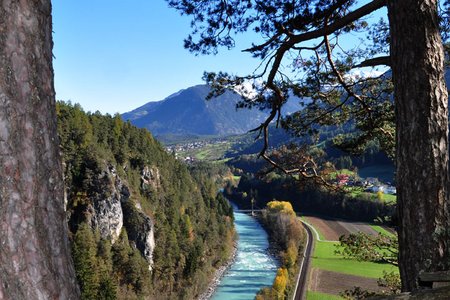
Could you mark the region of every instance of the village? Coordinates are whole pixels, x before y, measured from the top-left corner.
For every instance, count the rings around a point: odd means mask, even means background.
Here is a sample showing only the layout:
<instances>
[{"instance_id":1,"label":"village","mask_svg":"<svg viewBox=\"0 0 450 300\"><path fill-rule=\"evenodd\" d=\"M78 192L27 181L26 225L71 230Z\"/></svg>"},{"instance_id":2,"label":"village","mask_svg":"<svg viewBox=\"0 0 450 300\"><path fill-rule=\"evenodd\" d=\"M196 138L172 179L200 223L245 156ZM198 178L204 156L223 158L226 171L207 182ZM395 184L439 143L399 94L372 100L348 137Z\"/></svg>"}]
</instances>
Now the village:
<instances>
[{"instance_id":1,"label":"village","mask_svg":"<svg viewBox=\"0 0 450 300\"><path fill-rule=\"evenodd\" d=\"M352 187L359 187L364 188L364 192L375 193L381 192L385 194L396 195L396 187L391 184L391 182L382 182L377 178L373 177L361 178L358 176L353 176L349 174L344 173L342 174L336 174L336 178L334 183L341 187L345 186Z\"/></svg>"}]
</instances>

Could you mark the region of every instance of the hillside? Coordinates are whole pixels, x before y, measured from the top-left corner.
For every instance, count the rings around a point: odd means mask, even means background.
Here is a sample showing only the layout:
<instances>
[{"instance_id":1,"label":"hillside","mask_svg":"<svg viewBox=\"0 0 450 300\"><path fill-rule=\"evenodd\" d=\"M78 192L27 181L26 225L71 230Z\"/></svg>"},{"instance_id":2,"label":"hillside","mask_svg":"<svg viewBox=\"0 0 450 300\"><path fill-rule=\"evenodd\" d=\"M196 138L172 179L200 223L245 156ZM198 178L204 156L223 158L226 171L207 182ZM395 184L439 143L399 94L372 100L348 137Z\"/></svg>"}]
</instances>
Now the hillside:
<instances>
[{"instance_id":1,"label":"hillside","mask_svg":"<svg viewBox=\"0 0 450 300\"><path fill-rule=\"evenodd\" d=\"M78 282L84 299L193 299L205 289L214 270L228 259L233 245L234 233L231 208L224 198L216 195L218 187L215 180L227 171L218 167L200 166L190 169L165 152L161 146L147 130L137 128L128 123L123 122L119 115L85 114L79 105L74 106L60 102L57 106L58 129L63 157L67 199L66 208L73 251L73 256Z\"/></svg>"},{"instance_id":2,"label":"hillside","mask_svg":"<svg viewBox=\"0 0 450 300\"><path fill-rule=\"evenodd\" d=\"M154 136L169 135L177 135L181 136L190 135L196 135L205 136L209 135L224 136L244 133L258 126L267 116L266 112L255 109L250 110L246 109L242 109L236 110L236 104L242 98L239 94L229 91L218 97L208 101L205 99L211 89L206 85L197 85L180 91L172 95L161 101L155 102L150 102L140 107L122 115L124 120L130 120L133 125L150 130ZM298 105L295 100L288 103L284 111L285 115L298 109Z\"/></svg>"}]
</instances>

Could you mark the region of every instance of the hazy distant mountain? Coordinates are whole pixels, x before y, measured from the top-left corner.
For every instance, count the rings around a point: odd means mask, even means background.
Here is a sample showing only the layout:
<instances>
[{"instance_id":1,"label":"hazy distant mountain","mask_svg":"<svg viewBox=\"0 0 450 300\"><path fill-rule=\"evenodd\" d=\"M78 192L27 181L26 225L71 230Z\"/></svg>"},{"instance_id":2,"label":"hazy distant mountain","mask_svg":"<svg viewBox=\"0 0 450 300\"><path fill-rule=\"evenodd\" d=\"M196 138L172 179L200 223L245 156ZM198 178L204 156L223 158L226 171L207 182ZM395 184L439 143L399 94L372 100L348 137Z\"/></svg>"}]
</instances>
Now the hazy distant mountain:
<instances>
[{"instance_id":1,"label":"hazy distant mountain","mask_svg":"<svg viewBox=\"0 0 450 300\"><path fill-rule=\"evenodd\" d=\"M206 85L197 85L178 92L161 101L155 102L150 102L132 111L122 115L125 120L129 120L136 126L149 129L155 136L168 134L177 135L219 135L221 136L244 133L258 126L268 116L267 112L262 111L255 109L251 110L245 109L236 110L236 104L241 98L239 94L229 91L225 92L223 95L208 101L204 100L211 89ZM285 115L301 108L297 102L293 100L288 103L283 111Z\"/></svg>"}]
</instances>

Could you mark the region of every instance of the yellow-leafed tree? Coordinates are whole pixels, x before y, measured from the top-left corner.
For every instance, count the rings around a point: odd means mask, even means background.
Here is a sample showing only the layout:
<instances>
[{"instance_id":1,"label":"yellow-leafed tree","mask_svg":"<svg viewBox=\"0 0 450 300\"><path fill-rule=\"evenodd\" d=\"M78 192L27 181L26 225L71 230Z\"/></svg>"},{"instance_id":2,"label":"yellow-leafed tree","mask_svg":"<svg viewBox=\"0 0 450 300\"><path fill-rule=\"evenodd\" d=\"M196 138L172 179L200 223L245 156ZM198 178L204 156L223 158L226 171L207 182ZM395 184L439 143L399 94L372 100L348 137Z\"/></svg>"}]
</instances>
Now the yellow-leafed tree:
<instances>
[{"instance_id":1,"label":"yellow-leafed tree","mask_svg":"<svg viewBox=\"0 0 450 300\"><path fill-rule=\"evenodd\" d=\"M280 212L292 215L296 215L294 211L291 203L286 201L280 201L274 200L268 203L267 204L267 208L268 208L270 212Z\"/></svg>"},{"instance_id":2,"label":"yellow-leafed tree","mask_svg":"<svg viewBox=\"0 0 450 300\"><path fill-rule=\"evenodd\" d=\"M285 291L287 286L288 280L288 273L287 269L283 268L279 268L272 287L272 298L275 299L285 299Z\"/></svg>"}]
</instances>

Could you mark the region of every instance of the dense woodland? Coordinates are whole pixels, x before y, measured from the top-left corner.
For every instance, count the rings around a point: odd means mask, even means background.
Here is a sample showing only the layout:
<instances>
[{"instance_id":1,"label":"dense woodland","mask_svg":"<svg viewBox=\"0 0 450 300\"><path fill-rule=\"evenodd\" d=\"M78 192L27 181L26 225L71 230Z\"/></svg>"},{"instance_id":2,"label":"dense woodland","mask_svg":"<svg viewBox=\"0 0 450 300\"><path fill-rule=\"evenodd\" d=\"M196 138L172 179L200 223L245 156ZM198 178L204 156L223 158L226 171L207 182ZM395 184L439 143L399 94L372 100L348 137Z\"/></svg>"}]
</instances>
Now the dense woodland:
<instances>
[{"instance_id":1,"label":"dense woodland","mask_svg":"<svg viewBox=\"0 0 450 300\"><path fill-rule=\"evenodd\" d=\"M67 211L76 273L83 299L138 299L143 298L192 299L204 290L214 269L227 261L233 247L234 235L232 208L221 195L217 195L218 188L216 181L225 170L218 167L212 168L205 165L189 168L164 151L147 130L137 128L128 123L123 122L119 115L114 116L83 112L80 106L59 102L57 106L58 128L63 156L67 201ZM90 220L93 203L105 191L100 191L99 181L105 173L105 168L113 169L129 189L129 200L121 205L124 211L124 225L119 238L112 244L110 239L102 239ZM153 265L151 269L136 245L136 231L142 223L142 216L136 207L140 208L154 223L155 248L153 254ZM142 171L147 166L159 171L155 184L145 187L142 183Z\"/></svg>"},{"instance_id":2,"label":"dense woodland","mask_svg":"<svg viewBox=\"0 0 450 300\"><path fill-rule=\"evenodd\" d=\"M391 220L395 215L395 205L391 203L387 203L378 199L374 199L365 193L355 197L350 194L337 190L331 190L327 188L310 185L302 185L301 187L296 179L288 176L271 173L263 178L259 178L253 175L249 174L242 176L238 186L236 188L229 186L225 191L231 199L246 209L251 207L251 199L254 199L254 204L259 208L264 208L266 204L274 199L290 199L295 211L304 214L315 214L338 218L342 218L359 221L372 222L376 219Z\"/></svg>"},{"instance_id":3,"label":"dense woodland","mask_svg":"<svg viewBox=\"0 0 450 300\"><path fill-rule=\"evenodd\" d=\"M332 130L324 130L318 129L319 141L308 142L313 145L309 151L322 162L331 162L337 170L342 169L361 168L365 167L382 165L389 166L394 170L394 163L382 150L379 142L375 141L368 142L364 149L360 149L360 153L352 154L339 149L334 143L334 139L342 130L338 129ZM263 171L269 167L268 163L264 160L258 157L258 152L261 148L261 138L254 143L254 136L250 134L251 142L248 138L234 148L245 146L245 150L235 153L227 154L230 159L227 163L237 173L257 173ZM303 140L296 138L289 141L302 146ZM274 131L277 140L283 132L282 130ZM282 144L281 141L274 149L281 147L289 143ZM388 180L393 181L393 177Z\"/></svg>"}]
</instances>

